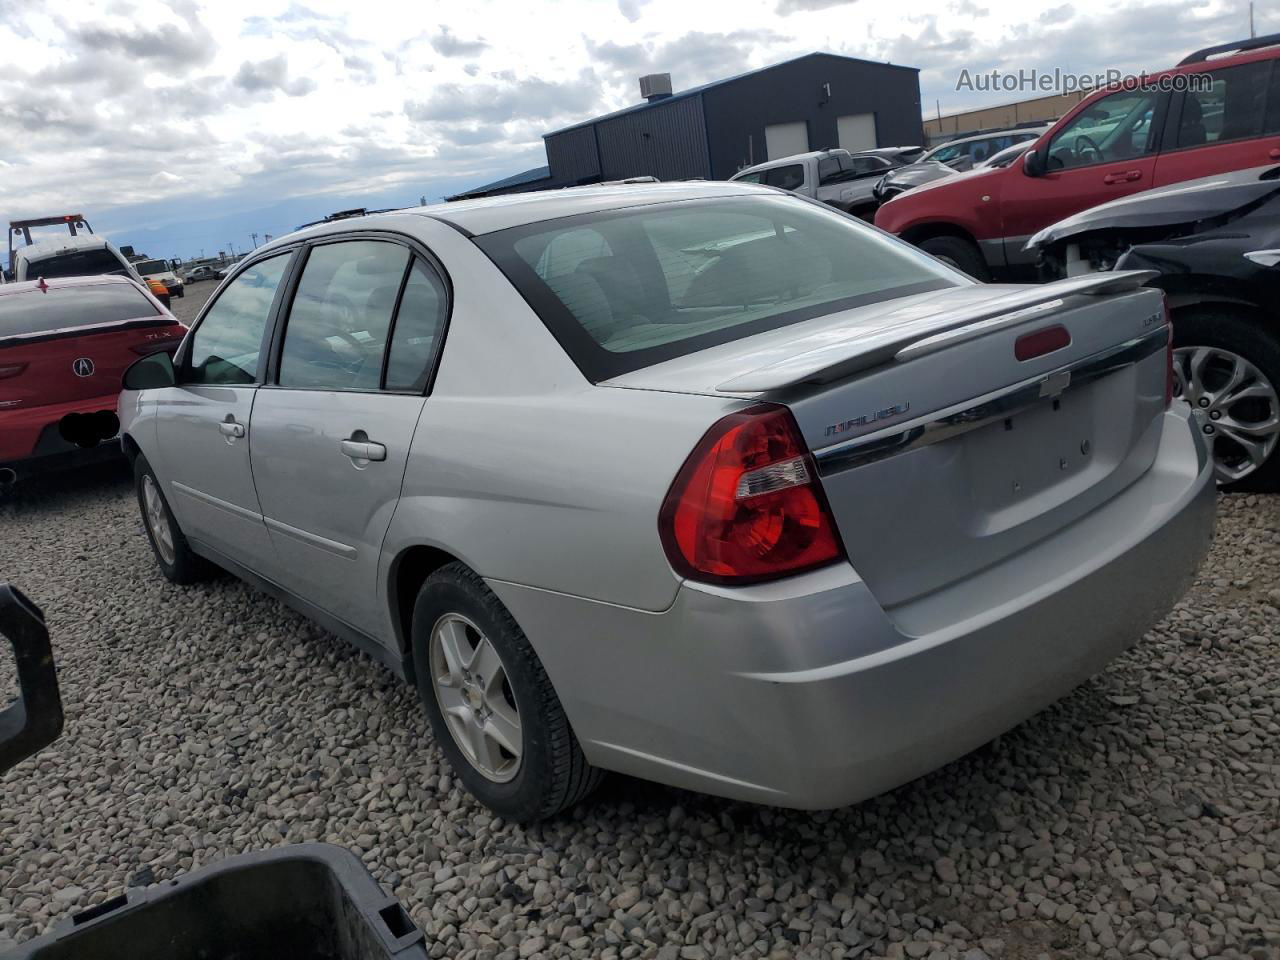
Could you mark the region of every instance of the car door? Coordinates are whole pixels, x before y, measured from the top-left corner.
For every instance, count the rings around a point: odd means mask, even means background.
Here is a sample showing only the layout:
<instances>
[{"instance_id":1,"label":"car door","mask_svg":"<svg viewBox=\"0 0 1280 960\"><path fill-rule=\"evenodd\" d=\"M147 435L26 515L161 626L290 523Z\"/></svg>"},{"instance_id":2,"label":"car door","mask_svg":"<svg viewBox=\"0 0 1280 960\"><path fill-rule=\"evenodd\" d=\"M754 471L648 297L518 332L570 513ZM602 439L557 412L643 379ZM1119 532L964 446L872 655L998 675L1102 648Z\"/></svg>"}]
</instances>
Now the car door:
<instances>
[{"instance_id":1,"label":"car door","mask_svg":"<svg viewBox=\"0 0 1280 960\"><path fill-rule=\"evenodd\" d=\"M1008 264L1024 263L1035 257L1021 250L1027 238L1044 227L1077 212L1153 186L1160 121L1167 97L1153 88L1118 91L1086 105L1036 149L1044 151L1045 171L1039 176L1026 175L1023 163L1016 163L1000 178L998 198L1004 251Z\"/></svg>"},{"instance_id":2,"label":"car door","mask_svg":"<svg viewBox=\"0 0 1280 960\"><path fill-rule=\"evenodd\" d=\"M221 291L192 329L179 357L176 386L157 392L156 474L165 488L167 499L186 535L257 571L274 563L274 552L265 527L253 481L250 459L252 407L265 367L264 344L293 251L287 251L250 265Z\"/></svg>"},{"instance_id":3,"label":"car door","mask_svg":"<svg viewBox=\"0 0 1280 960\"><path fill-rule=\"evenodd\" d=\"M392 237L344 238L312 246L306 255L287 315L277 331L277 359L254 405L253 471L266 525L280 560L274 579L295 594L368 635L376 636L385 611L376 591L377 564L382 542L398 501L409 450L444 327L448 299L441 273L420 253Z\"/></svg>"},{"instance_id":4,"label":"car door","mask_svg":"<svg viewBox=\"0 0 1280 960\"><path fill-rule=\"evenodd\" d=\"M1155 184L1162 185L1280 161L1280 93L1267 94L1279 79L1272 59L1185 75L1189 88L1174 97L1160 155L1156 161Z\"/></svg>"}]
</instances>

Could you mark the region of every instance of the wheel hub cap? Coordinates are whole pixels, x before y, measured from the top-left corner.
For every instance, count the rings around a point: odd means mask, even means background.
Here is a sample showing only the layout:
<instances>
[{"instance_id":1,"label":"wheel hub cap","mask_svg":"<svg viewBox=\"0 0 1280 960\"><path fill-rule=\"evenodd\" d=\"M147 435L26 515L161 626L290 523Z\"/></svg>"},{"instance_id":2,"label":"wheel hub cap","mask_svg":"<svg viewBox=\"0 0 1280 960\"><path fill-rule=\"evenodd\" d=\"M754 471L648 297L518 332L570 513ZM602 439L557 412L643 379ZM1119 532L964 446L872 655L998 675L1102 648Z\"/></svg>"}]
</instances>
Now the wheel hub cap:
<instances>
[{"instance_id":1,"label":"wheel hub cap","mask_svg":"<svg viewBox=\"0 0 1280 960\"><path fill-rule=\"evenodd\" d=\"M491 642L471 620L459 614L446 614L433 625L430 643L430 667L434 692L442 714L456 745L473 768L494 782L506 782L514 778L520 769L523 747L521 719L504 663Z\"/></svg>"},{"instance_id":2,"label":"wheel hub cap","mask_svg":"<svg viewBox=\"0 0 1280 960\"><path fill-rule=\"evenodd\" d=\"M163 502L155 482L149 474L143 477L144 518L158 552L164 562L171 565L175 559L174 541L165 511Z\"/></svg>"},{"instance_id":3,"label":"wheel hub cap","mask_svg":"<svg viewBox=\"0 0 1280 960\"><path fill-rule=\"evenodd\" d=\"M1273 453L1280 435L1280 400L1275 387L1258 368L1242 356L1222 348L1199 346L1177 348L1174 358L1175 394L1189 401L1198 428L1212 449L1216 477L1220 485L1241 480L1260 468Z\"/></svg>"}]
</instances>

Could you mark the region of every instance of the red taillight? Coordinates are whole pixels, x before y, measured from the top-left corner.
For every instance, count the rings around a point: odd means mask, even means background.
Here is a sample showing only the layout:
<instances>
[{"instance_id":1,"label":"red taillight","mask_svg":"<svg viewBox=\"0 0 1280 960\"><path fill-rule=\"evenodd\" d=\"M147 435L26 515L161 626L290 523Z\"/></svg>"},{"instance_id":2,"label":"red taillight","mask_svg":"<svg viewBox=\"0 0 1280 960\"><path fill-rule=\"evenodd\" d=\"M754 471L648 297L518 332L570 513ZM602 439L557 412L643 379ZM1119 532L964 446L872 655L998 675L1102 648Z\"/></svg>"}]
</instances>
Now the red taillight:
<instances>
[{"instance_id":1,"label":"red taillight","mask_svg":"<svg viewBox=\"0 0 1280 960\"><path fill-rule=\"evenodd\" d=\"M1054 325L1017 337L1014 347L1015 357L1018 361L1027 361L1069 346L1072 338L1066 328L1060 325Z\"/></svg>"},{"instance_id":2,"label":"red taillight","mask_svg":"<svg viewBox=\"0 0 1280 960\"><path fill-rule=\"evenodd\" d=\"M660 535L669 560L678 573L696 580L726 584L746 584L793 574L837 561L844 553L812 459L790 412L781 406L759 405L723 418L708 431L683 465L665 500L659 516Z\"/></svg>"},{"instance_id":3,"label":"red taillight","mask_svg":"<svg viewBox=\"0 0 1280 960\"><path fill-rule=\"evenodd\" d=\"M0 380L12 378L21 374L29 365L25 362L22 363L0 364Z\"/></svg>"},{"instance_id":4,"label":"red taillight","mask_svg":"<svg viewBox=\"0 0 1280 960\"><path fill-rule=\"evenodd\" d=\"M1165 402L1166 410L1171 406L1175 388L1173 333L1172 321L1166 302L1163 309L1167 332L1166 367Z\"/></svg>"}]
</instances>

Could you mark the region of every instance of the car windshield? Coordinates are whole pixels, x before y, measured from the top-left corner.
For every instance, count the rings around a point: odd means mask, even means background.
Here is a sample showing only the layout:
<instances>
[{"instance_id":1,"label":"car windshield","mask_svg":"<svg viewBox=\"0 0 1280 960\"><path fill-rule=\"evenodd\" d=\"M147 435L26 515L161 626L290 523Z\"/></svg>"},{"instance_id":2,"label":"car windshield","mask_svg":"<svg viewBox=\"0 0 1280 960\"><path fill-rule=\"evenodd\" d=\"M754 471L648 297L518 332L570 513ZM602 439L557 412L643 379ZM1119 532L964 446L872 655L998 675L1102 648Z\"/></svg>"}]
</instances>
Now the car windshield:
<instances>
[{"instance_id":1,"label":"car windshield","mask_svg":"<svg viewBox=\"0 0 1280 960\"><path fill-rule=\"evenodd\" d=\"M164 260L155 259L136 263L135 266L139 273L144 276L169 272L169 268L168 263Z\"/></svg>"},{"instance_id":2,"label":"car windshield","mask_svg":"<svg viewBox=\"0 0 1280 960\"><path fill-rule=\"evenodd\" d=\"M98 248L65 253L33 261L27 264L27 279L34 279L38 277L50 278L107 274L124 274L126 270L123 262L105 248Z\"/></svg>"},{"instance_id":3,"label":"car windshield","mask_svg":"<svg viewBox=\"0 0 1280 960\"><path fill-rule=\"evenodd\" d=\"M919 252L834 212L783 196L746 196L655 205L530 224L478 238L479 245L500 266L587 376L596 381L716 345L847 308L963 283L954 272Z\"/></svg>"},{"instance_id":4,"label":"car windshield","mask_svg":"<svg viewBox=\"0 0 1280 960\"><path fill-rule=\"evenodd\" d=\"M0 296L0 338L36 334L49 331L155 317L158 313L153 304L134 286L128 283L102 283L67 287L50 286L47 291L32 290Z\"/></svg>"}]
</instances>

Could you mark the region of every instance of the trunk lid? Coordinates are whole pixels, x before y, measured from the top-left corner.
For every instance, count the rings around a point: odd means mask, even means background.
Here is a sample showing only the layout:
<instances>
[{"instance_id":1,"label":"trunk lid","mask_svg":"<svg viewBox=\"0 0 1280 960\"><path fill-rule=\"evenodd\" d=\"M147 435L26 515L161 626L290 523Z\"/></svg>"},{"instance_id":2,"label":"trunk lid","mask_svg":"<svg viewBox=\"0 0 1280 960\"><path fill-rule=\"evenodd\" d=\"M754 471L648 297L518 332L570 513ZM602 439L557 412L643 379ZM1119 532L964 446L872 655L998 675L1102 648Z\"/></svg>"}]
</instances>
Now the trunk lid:
<instances>
[{"instance_id":1,"label":"trunk lid","mask_svg":"<svg viewBox=\"0 0 1280 960\"><path fill-rule=\"evenodd\" d=\"M982 286L948 290L807 322L625 375L609 382L611 386L737 395L783 403L791 409L815 459L850 561L888 610L971 575L1032 545L1108 501L1144 473L1154 460L1165 401L1167 334L1161 293L1138 287L1148 274L1102 274L1033 287ZM1049 352L1020 360L1016 352L1019 338L1050 329Z\"/></svg>"}]
</instances>

